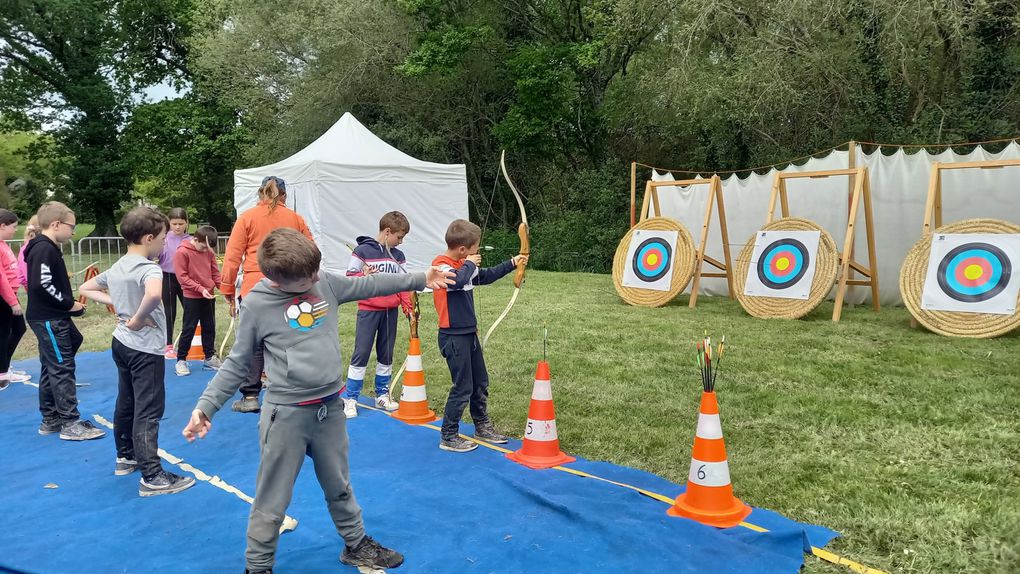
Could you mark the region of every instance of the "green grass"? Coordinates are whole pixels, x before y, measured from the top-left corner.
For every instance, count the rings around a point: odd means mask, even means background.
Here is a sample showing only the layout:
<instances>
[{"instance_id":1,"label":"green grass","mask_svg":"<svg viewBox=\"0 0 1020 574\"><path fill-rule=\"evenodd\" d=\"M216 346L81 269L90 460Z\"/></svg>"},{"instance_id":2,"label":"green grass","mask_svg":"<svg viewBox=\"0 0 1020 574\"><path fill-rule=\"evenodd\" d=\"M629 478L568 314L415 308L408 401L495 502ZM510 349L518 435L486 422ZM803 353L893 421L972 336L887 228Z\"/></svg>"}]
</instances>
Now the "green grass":
<instances>
[{"instance_id":1,"label":"green grass","mask_svg":"<svg viewBox=\"0 0 1020 574\"><path fill-rule=\"evenodd\" d=\"M985 341L951 339L912 329L905 309L846 308L840 323L831 323L831 302L799 321L769 321L749 318L735 301L701 297L696 310L688 309L686 296L659 310L623 305L607 275L532 272L516 306L491 339L486 354L490 376L490 411L498 429L519 437L523 431L536 363L542 356L542 328L549 328L549 354L562 448L572 454L648 470L682 484L686 479L700 391L690 343L707 329L715 337L727 334L727 350L717 387L736 493L747 503L777 511L796 520L825 525L843 534L829 548L844 557L891 572L1020 572L1020 334ZM436 319L430 296L423 297L421 333L431 408L442 411L450 375L436 348ZM474 291L483 332L504 307L513 286L507 280ZM94 306L79 323L86 337L85 350L108 349L111 319ZM350 303L341 312L341 338L346 359L353 339L356 306ZM850 572L807 556L806 573ZM17 356L36 354L29 334ZM229 320L221 307L219 337ZM398 342L396 366L407 349ZM408 329L401 321L400 342Z\"/></svg>"}]
</instances>

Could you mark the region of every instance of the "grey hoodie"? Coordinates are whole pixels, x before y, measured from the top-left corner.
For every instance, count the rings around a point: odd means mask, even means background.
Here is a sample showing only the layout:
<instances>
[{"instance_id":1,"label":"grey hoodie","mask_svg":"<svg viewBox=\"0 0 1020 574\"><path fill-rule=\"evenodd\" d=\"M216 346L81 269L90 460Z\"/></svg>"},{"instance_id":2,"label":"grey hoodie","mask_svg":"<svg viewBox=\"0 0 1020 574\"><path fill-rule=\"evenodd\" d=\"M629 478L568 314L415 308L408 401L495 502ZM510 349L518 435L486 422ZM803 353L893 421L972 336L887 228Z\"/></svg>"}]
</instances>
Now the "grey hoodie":
<instances>
[{"instance_id":1,"label":"grey hoodie","mask_svg":"<svg viewBox=\"0 0 1020 574\"><path fill-rule=\"evenodd\" d=\"M425 273L405 274L377 274L366 277L348 277L321 270L320 281L306 293L289 293L273 287L267 279L261 280L243 300L243 308L238 318L235 343L229 355L200 398L196 407L210 418L232 397L247 378L254 350L258 344L265 343L265 370L268 376L266 401L277 404L291 404L321 398L340 391L343 385L343 374L338 329L338 306L343 303L410 290L422 290L425 286Z\"/></svg>"}]
</instances>

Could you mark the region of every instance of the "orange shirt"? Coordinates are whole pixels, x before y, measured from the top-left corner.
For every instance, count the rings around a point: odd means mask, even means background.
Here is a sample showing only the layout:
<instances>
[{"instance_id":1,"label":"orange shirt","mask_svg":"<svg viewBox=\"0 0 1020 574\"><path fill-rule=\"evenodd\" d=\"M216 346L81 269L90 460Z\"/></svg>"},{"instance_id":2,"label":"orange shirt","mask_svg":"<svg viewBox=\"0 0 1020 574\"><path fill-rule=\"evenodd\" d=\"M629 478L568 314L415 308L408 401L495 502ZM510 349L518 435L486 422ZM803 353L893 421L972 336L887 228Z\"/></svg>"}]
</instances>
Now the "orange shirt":
<instances>
[{"instance_id":1,"label":"orange shirt","mask_svg":"<svg viewBox=\"0 0 1020 574\"><path fill-rule=\"evenodd\" d=\"M264 238L274 229L286 227L298 230L310 239L314 240L303 218L292 210L280 204L270 212L268 202L260 202L258 205L243 212L238 218L230 234L225 253L220 290L226 296L235 296L235 284L238 272L243 263L243 277L240 293L242 298L264 277L259 268L257 261L257 251Z\"/></svg>"}]
</instances>

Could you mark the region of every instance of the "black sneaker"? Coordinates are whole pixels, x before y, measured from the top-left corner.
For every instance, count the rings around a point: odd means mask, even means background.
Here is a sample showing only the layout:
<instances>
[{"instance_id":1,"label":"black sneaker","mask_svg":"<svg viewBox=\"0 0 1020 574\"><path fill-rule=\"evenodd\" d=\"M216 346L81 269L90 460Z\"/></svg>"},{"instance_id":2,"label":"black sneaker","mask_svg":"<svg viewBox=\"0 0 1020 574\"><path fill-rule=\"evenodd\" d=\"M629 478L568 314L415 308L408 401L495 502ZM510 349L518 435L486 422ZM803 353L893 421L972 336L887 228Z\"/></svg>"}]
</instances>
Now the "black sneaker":
<instances>
[{"instance_id":1,"label":"black sneaker","mask_svg":"<svg viewBox=\"0 0 1020 574\"><path fill-rule=\"evenodd\" d=\"M496 432L491 422L484 422L486 423L476 424L475 428L474 437L495 444L506 444L509 438Z\"/></svg>"},{"instance_id":2,"label":"black sneaker","mask_svg":"<svg viewBox=\"0 0 1020 574\"><path fill-rule=\"evenodd\" d=\"M65 424L60 431L59 439L71 441L82 441L96 439L105 436L105 431L96 428L90 421L84 420L79 420L72 423Z\"/></svg>"},{"instance_id":3,"label":"black sneaker","mask_svg":"<svg viewBox=\"0 0 1020 574\"><path fill-rule=\"evenodd\" d=\"M272 570L263 570L253 571L246 568L245 570L245 574L272 574Z\"/></svg>"},{"instance_id":4,"label":"black sneaker","mask_svg":"<svg viewBox=\"0 0 1020 574\"><path fill-rule=\"evenodd\" d=\"M475 443L467 440L458 435L450 439L441 439L439 449L455 452L468 452L474 450L479 446Z\"/></svg>"},{"instance_id":5,"label":"black sneaker","mask_svg":"<svg viewBox=\"0 0 1020 574\"><path fill-rule=\"evenodd\" d=\"M137 462L133 459L118 457L117 456L114 473L117 476L123 476L128 475L136 471L138 468Z\"/></svg>"},{"instance_id":6,"label":"black sneaker","mask_svg":"<svg viewBox=\"0 0 1020 574\"><path fill-rule=\"evenodd\" d=\"M141 479L139 489L139 495L145 497L177 493L192 487L196 482L193 477L186 477L162 470L152 477Z\"/></svg>"},{"instance_id":7,"label":"black sneaker","mask_svg":"<svg viewBox=\"0 0 1020 574\"><path fill-rule=\"evenodd\" d=\"M401 565L404 559L400 553L383 547L369 536L365 536L355 547L346 546L339 559L343 563L351 566L384 569L395 568Z\"/></svg>"},{"instance_id":8,"label":"black sneaker","mask_svg":"<svg viewBox=\"0 0 1020 574\"><path fill-rule=\"evenodd\" d=\"M247 413L255 413L260 411L260 406L257 397L244 397L243 399L236 401L232 404L232 410L236 412Z\"/></svg>"},{"instance_id":9,"label":"black sneaker","mask_svg":"<svg viewBox=\"0 0 1020 574\"><path fill-rule=\"evenodd\" d=\"M50 420L43 420L37 432L41 435L48 435L60 432L63 426L63 424L59 422Z\"/></svg>"}]
</instances>

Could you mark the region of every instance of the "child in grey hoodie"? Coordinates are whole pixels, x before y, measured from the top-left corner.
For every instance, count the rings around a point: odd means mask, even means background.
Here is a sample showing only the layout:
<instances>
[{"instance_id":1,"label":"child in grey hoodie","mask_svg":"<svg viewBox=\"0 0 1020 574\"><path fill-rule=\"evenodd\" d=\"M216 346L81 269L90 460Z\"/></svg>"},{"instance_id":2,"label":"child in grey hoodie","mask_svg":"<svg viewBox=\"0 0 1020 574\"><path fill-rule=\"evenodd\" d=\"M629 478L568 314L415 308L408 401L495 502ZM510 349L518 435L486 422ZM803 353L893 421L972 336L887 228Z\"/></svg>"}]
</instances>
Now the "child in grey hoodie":
<instances>
[{"instance_id":1,"label":"child in grey hoodie","mask_svg":"<svg viewBox=\"0 0 1020 574\"><path fill-rule=\"evenodd\" d=\"M366 277L347 277L320 270L321 253L313 243L296 230L281 228L269 233L258 250L258 265L266 277L245 296L232 351L197 403L183 434L189 441L206 436L213 416L246 380L253 350L264 343L268 384L259 422L260 458L255 497L247 529L246 573L271 572L281 524L306 453L313 459L315 471L336 528L346 545L339 559L345 564L381 569L398 567L404 556L380 545L365 534L359 508L350 485L347 455L348 441L342 400L343 377L338 330L338 306L345 302L428 287L443 288L452 281L452 274L433 267L423 274L379 274Z\"/></svg>"}]
</instances>

